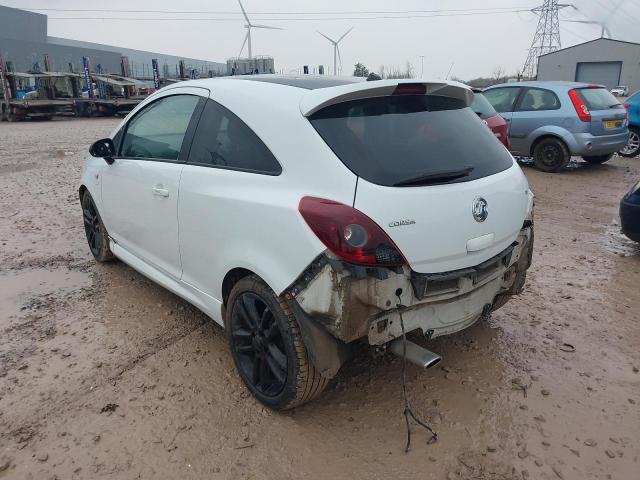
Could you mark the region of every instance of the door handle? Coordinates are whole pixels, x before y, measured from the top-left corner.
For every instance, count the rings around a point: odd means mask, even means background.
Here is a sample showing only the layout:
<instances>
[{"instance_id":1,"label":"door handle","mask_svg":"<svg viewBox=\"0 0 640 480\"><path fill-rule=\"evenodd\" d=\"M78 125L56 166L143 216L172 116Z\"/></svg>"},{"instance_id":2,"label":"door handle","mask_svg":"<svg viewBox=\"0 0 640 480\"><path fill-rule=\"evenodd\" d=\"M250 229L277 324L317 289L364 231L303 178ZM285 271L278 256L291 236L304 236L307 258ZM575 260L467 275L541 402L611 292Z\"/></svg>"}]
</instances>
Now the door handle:
<instances>
[{"instance_id":1,"label":"door handle","mask_svg":"<svg viewBox=\"0 0 640 480\"><path fill-rule=\"evenodd\" d=\"M155 185L152 189L153 194L158 196L165 197L169 197L169 190L164 188L160 185L156 186Z\"/></svg>"}]
</instances>

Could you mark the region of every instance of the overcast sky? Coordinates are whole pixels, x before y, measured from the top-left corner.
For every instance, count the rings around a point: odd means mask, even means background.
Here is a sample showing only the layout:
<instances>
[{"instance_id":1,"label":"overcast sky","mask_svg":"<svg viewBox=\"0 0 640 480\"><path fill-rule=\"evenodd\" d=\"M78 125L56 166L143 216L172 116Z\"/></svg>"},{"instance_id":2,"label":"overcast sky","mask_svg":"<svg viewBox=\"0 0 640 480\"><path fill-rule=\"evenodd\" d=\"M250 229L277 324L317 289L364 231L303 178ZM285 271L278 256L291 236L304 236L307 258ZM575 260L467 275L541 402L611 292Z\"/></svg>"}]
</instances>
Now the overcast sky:
<instances>
[{"instance_id":1,"label":"overcast sky","mask_svg":"<svg viewBox=\"0 0 640 480\"><path fill-rule=\"evenodd\" d=\"M343 73L350 74L356 62L363 62L369 69L377 71L380 65L403 67L410 60L419 76L421 67L420 55L424 55L424 77L443 78L453 63L452 75L465 79L490 74L498 66L503 67L509 75L521 69L536 28L538 17L527 10L541 4L542 0L397 0L319 0L242 0L253 22L280 27L285 30L252 29L253 55L268 54L275 58L276 69L287 72L308 65L333 65L332 45L315 31L319 30L335 39L351 27L356 27L341 43ZM0 0L1 4L19 8L110 9L110 12L89 12L39 11L49 16L49 35L223 62L229 57L237 56L245 34L244 23L236 0L107 0ZM606 21L614 38L640 42L640 0L574 0L584 15L567 8L561 12L561 18L582 19L588 18ZM561 22L562 46L568 46L600 37L600 27L588 24ZM356 12L421 11L458 10L457 15L433 17L434 12L410 13L392 15L422 15L422 18L335 19L321 20L327 17L365 17L386 16L382 13L365 15ZM126 10L211 11L224 13L117 13L118 9ZM55 17L129 17L137 20L55 20ZM518 12L464 15L468 9L484 9L482 13L499 8L524 11ZM290 14L293 12L351 12L340 15ZM179 18L205 18L230 19L222 21L175 20ZM162 21L143 20L149 18L170 18ZM285 20L291 18L312 18L312 20Z\"/></svg>"}]
</instances>

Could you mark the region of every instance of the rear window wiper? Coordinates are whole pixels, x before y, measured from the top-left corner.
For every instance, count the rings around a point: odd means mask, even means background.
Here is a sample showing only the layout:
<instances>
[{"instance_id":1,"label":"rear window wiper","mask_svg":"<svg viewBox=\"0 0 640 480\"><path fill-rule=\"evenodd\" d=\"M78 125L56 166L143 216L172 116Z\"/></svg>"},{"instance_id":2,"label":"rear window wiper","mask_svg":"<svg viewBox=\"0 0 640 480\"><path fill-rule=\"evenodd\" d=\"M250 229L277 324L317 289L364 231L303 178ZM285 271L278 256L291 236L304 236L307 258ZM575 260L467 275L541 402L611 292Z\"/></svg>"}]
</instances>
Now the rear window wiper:
<instances>
[{"instance_id":1,"label":"rear window wiper","mask_svg":"<svg viewBox=\"0 0 640 480\"><path fill-rule=\"evenodd\" d=\"M419 175L407 178L393 184L394 187L409 186L420 186L436 184L458 179L468 176L474 169L474 167L469 166L459 170L443 171Z\"/></svg>"},{"instance_id":2,"label":"rear window wiper","mask_svg":"<svg viewBox=\"0 0 640 480\"><path fill-rule=\"evenodd\" d=\"M608 108L612 109L613 108L617 108L623 106L622 104L618 103L614 104L613 104L608 107Z\"/></svg>"}]
</instances>

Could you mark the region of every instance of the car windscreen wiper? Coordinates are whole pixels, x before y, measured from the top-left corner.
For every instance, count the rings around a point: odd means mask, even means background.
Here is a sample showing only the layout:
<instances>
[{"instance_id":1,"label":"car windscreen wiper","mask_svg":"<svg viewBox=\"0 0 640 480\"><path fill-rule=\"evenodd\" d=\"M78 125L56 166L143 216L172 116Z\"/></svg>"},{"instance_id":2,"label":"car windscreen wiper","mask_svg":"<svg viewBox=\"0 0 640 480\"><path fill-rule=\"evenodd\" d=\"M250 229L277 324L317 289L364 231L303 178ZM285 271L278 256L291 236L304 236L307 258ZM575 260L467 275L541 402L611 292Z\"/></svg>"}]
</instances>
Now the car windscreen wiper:
<instances>
[{"instance_id":1,"label":"car windscreen wiper","mask_svg":"<svg viewBox=\"0 0 640 480\"><path fill-rule=\"evenodd\" d=\"M417 175L400 181L393 184L394 187L409 186L422 186L431 185L439 183L443 183L468 176L474 169L474 167L469 166L459 170L443 171L427 174Z\"/></svg>"}]
</instances>

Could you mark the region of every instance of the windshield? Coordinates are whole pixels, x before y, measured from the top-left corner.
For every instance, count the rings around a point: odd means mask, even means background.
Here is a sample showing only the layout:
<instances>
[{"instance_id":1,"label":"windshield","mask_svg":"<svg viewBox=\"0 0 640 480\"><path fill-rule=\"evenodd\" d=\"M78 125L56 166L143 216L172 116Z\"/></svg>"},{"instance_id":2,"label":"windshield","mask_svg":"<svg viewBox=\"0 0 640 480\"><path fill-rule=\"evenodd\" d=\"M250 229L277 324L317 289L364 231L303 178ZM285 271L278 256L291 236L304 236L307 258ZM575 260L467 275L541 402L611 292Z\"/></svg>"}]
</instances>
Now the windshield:
<instances>
[{"instance_id":1,"label":"windshield","mask_svg":"<svg viewBox=\"0 0 640 480\"><path fill-rule=\"evenodd\" d=\"M582 88L578 90L583 98L588 108L593 111L602 110L606 110L612 108L623 107L620 103L609 91L604 88Z\"/></svg>"},{"instance_id":2,"label":"windshield","mask_svg":"<svg viewBox=\"0 0 640 480\"><path fill-rule=\"evenodd\" d=\"M497 113L493 107L482 93L479 92L474 94L474 99L471 105L471 109L478 115L483 119L489 118L496 115Z\"/></svg>"},{"instance_id":3,"label":"windshield","mask_svg":"<svg viewBox=\"0 0 640 480\"><path fill-rule=\"evenodd\" d=\"M387 186L418 186L422 177L428 184L464 182L495 174L513 165L512 157L472 110L466 107L464 101L447 97L423 95L398 95L394 96L361 99L332 105L313 114L309 120L324 140L344 164L357 175L372 183Z\"/></svg>"}]
</instances>

